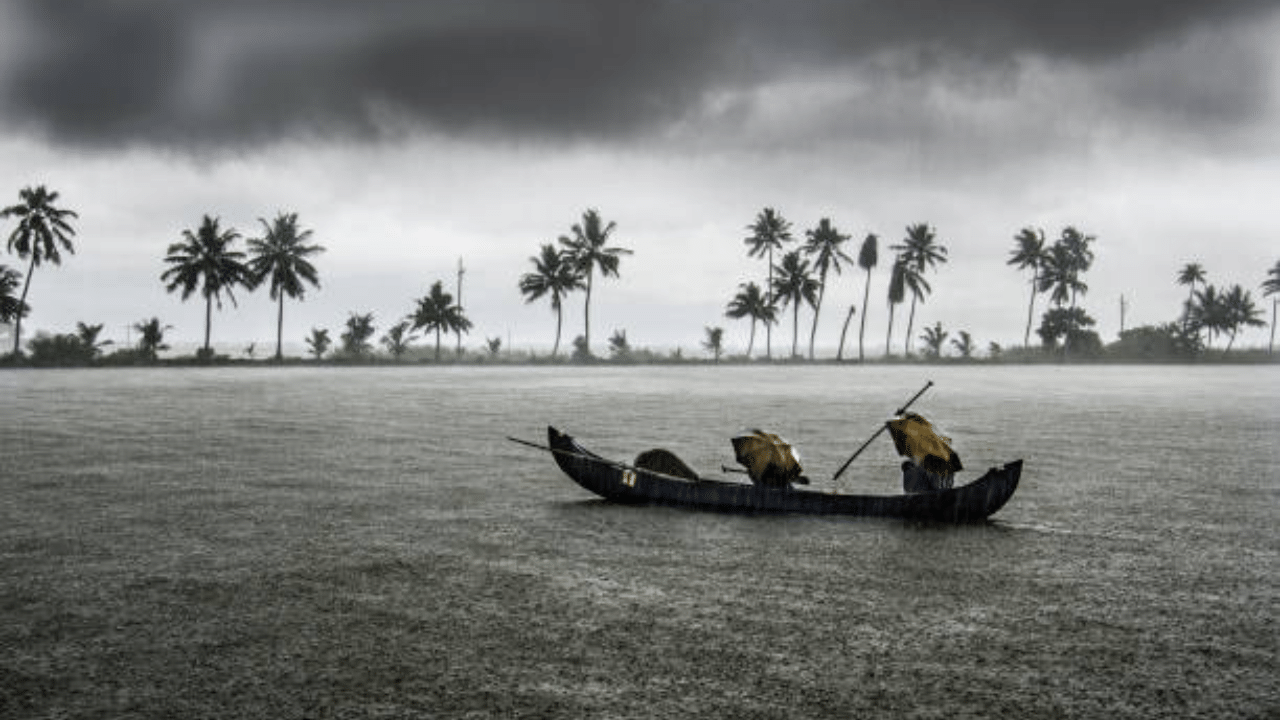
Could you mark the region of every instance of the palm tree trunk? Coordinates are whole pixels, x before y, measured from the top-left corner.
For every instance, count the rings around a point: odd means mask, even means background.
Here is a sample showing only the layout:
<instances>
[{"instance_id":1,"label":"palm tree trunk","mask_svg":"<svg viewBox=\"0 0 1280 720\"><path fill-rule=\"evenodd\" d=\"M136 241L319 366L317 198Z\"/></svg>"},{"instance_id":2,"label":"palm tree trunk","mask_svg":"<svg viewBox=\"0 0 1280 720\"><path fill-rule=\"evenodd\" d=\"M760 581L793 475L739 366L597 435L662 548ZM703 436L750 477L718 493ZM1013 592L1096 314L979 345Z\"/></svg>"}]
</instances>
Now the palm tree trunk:
<instances>
[{"instance_id":1,"label":"palm tree trunk","mask_svg":"<svg viewBox=\"0 0 1280 720\"><path fill-rule=\"evenodd\" d=\"M593 273L591 268L589 268L584 309L584 321L585 329L584 334L586 355L591 358L590 341L590 303L593 281Z\"/></svg>"},{"instance_id":2,"label":"palm tree trunk","mask_svg":"<svg viewBox=\"0 0 1280 720\"><path fill-rule=\"evenodd\" d=\"M753 316L751 324L751 328L748 348L746 353L748 360L751 358L752 351L754 343L754 339L756 331L756 324L757 320Z\"/></svg>"},{"instance_id":3,"label":"palm tree trunk","mask_svg":"<svg viewBox=\"0 0 1280 720\"><path fill-rule=\"evenodd\" d=\"M1276 323L1276 317L1277 303L1280 303L1280 299L1273 299L1273 317L1271 325L1271 329L1268 353L1269 355L1273 354Z\"/></svg>"},{"instance_id":4,"label":"palm tree trunk","mask_svg":"<svg viewBox=\"0 0 1280 720\"><path fill-rule=\"evenodd\" d=\"M283 318L284 292L280 292L279 297L277 329L277 343L275 359L279 362L283 361L282 352L282 340Z\"/></svg>"},{"instance_id":5,"label":"palm tree trunk","mask_svg":"<svg viewBox=\"0 0 1280 720\"><path fill-rule=\"evenodd\" d=\"M856 309L856 305L851 305L843 326L837 356L837 362L842 361L843 349L845 345L845 340L847 332L848 326Z\"/></svg>"},{"instance_id":6,"label":"palm tree trunk","mask_svg":"<svg viewBox=\"0 0 1280 720\"><path fill-rule=\"evenodd\" d=\"M871 268L866 269L867 276L864 291L864 296L863 313L860 323L859 348L859 362L863 362L864 358L863 347L863 340L865 333L865 326L867 314L866 310L868 306L869 296L869 286L871 274Z\"/></svg>"},{"instance_id":7,"label":"palm tree trunk","mask_svg":"<svg viewBox=\"0 0 1280 720\"><path fill-rule=\"evenodd\" d=\"M440 355L441 329L438 324L435 330L436 334L435 353L435 361L439 363Z\"/></svg>"},{"instance_id":8,"label":"palm tree trunk","mask_svg":"<svg viewBox=\"0 0 1280 720\"><path fill-rule=\"evenodd\" d=\"M1032 327L1034 308L1034 302L1036 294L1037 280L1037 274L1033 273L1033 277L1031 285L1031 292L1028 310L1028 317L1024 337L1024 350L1029 346L1029 335Z\"/></svg>"},{"instance_id":9,"label":"palm tree trunk","mask_svg":"<svg viewBox=\"0 0 1280 720\"><path fill-rule=\"evenodd\" d=\"M562 322L562 318L563 314L562 307L558 306L556 307L557 315L557 321L555 342L553 348L552 357L555 358L558 351L558 346L561 338Z\"/></svg>"},{"instance_id":10,"label":"palm tree trunk","mask_svg":"<svg viewBox=\"0 0 1280 720\"><path fill-rule=\"evenodd\" d=\"M886 338L886 348L885 357L888 358L891 354L891 336L893 323L895 303L890 302L889 313L889 320Z\"/></svg>"},{"instance_id":11,"label":"palm tree trunk","mask_svg":"<svg viewBox=\"0 0 1280 720\"><path fill-rule=\"evenodd\" d=\"M31 279L35 265L35 254L33 252L26 277L24 281L23 291L19 300L17 312L15 319L13 355L17 357L20 349L21 323L26 307L25 300L28 294Z\"/></svg>"},{"instance_id":12,"label":"palm tree trunk","mask_svg":"<svg viewBox=\"0 0 1280 720\"><path fill-rule=\"evenodd\" d=\"M791 357L793 359L797 356L798 334L798 313L800 302L798 298L794 304L793 302L793 343Z\"/></svg>"},{"instance_id":13,"label":"palm tree trunk","mask_svg":"<svg viewBox=\"0 0 1280 720\"><path fill-rule=\"evenodd\" d=\"M769 307L773 307L773 288L772 279L773 275L772 271L773 267L772 262L772 245L768 249L768 279L766 301ZM771 360L771 323L766 322L766 357Z\"/></svg>"},{"instance_id":14,"label":"palm tree trunk","mask_svg":"<svg viewBox=\"0 0 1280 720\"><path fill-rule=\"evenodd\" d=\"M212 295L206 297L206 324L204 338L204 351L207 356L210 352L210 337L212 310Z\"/></svg>"},{"instance_id":15,"label":"palm tree trunk","mask_svg":"<svg viewBox=\"0 0 1280 720\"><path fill-rule=\"evenodd\" d=\"M825 272L820 279L818 302L815 306L815 313L811 329L811 333L809 343L809 359L814 361L814 346L820 311L822 304L825 291Z\"/></svg>"},{"instance_id":16,"label":"palm tree trunk","mask_svg":"<svg viewBox=\"0 0 1280 720\"><path fill-rule=\"evenodd\" d=\"M904 356L909 356L911 343L914 317L914 312L916 308L916 303L917 297L913 293L911 307L909 318L909 322L906 337L904 343Z\"/></svg>"}]
</instances>

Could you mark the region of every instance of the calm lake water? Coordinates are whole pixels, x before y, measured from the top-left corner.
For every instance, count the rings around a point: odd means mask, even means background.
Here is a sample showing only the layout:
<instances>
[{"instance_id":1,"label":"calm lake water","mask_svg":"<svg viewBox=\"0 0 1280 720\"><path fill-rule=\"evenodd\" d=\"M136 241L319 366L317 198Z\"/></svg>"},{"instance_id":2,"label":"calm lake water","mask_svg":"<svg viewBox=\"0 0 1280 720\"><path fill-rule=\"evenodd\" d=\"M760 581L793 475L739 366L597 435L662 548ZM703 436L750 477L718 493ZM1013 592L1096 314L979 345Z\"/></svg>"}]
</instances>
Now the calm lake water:
<instances>
[{"instance_id":1,"label":"calm lake water","mask_svg":"<svg viewBox=\"0 0 1280 720\"><path fill-rule=\"evenodd\" d=\"M9 707L42 716L159 716L169 694L201 695L226 716L411 716L814 717L1276 717L1280 710L1280 367L417 367L18 371L0 372L0 525L0 610L24 619L0 642L0 672L29 692L8 695ZM556 469L550 457L504 440L508 434L543 443L552 423L603 455L625 460L650 447L666 447L705 473L734 462L728 438L745 427L762 427L792 440L817 487L927 378L937 383L913 407L949 433L966 467L958 484L1015 457L1026 461L1018 494L986 525L945 529L884 520L729 516L598 503ZM280 656L247 635L254 675L276 678L269 693L243 675L225 645L184 640L230 620L237 593L297 611L311 636L337 616L315 593L343 599L343 616L387 651L418 659L385 676L357 671L380 665L376 647L358 654L359 635L343 635L346 660L335 661L313 640ZM839 481L844 492L899 493L898 459L886 434ZM160 601L188 597L189 615L163 614L170 638L121 639L108 628L146 624ZM57 606L56 622L103 622L77 635L39 636L41 606ZM194 582L225 582L231 598L215 602L189 589ZM149 659L163 641L183 658L176 666ZM320 708L315 697L349 686Z\"/></svg>"}]
</instances>

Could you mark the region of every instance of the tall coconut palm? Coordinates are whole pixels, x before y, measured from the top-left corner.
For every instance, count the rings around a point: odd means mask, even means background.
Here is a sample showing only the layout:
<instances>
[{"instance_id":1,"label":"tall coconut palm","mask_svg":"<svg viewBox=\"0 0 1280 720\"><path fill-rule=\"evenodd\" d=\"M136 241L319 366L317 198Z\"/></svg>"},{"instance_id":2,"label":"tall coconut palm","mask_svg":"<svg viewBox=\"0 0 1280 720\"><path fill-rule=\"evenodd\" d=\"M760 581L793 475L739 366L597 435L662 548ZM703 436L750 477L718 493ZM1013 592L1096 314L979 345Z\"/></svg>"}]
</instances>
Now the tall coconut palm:
<instances>
[{"instance_id":1,"label":"tall coconut palm","mask_svg":"<svg viewBox=\"0 0 1280 720\"><path fill-rule=\"evenodd\" d=\"M1229 351L1240 330L1248 326L1261 327L1267 325L1261 318L1263 311L1256 306L1250 292L1246 290L1239 284L1234 284L1223 296L1226 329L1229 334L1229 340L1225 351Z\"/></svg>"},{"instance_id":2,"label":"tall coconut palm","mask_svg":"<svg viewBox=\"0 0 1280 720\"><path fill-rule=\"evenodd\" d=\"M814 360L814 346L819 317L826 289L828 270L834 270L838 276L842 271L841 261L851 264L854 260L843 251L843 244L849 240L851 236L840 233L828 218L822 218L816 227L806 231L806 242L802 249L813 261L813 269L818 275L818 294L814 310L814 315L809 342L809 359Z\"/></svg>"},{"instance_id":3,"label":"tall coconut palm","mask_svg":"<svg viewBox=\"0 0 1280 720\"><path fill-rule=\"evenodd\" d=\"M1097 238L1082 233L1074 227L1068 226L1050 248L1042 264L1040 287L1042 292L1051 292L1051 301L1060 308L1070 300L1070 310L1075 310L1078 295L1086 294L1089 286L1080 278L1091 266L1095 255L1089 246ZM1076 333L1068 333L1064 342L1064 354L1069 351L1071 337ZM1077 317L1073 312L1064 317Z\"/></svg>"},{"instance_id":4,"label":"tall coconut palm","mask_svg":"<svg viewBox=\"0 0 1280 720\"><path fill-rule=\"evenodd\" d=\"M27 307L15 293L22 281L22 275L17 271L4 265L0 265L0 323L6 323L13 322L18 316L27 312Z\"/></svg>"},{"instance_id":5,"label":"tall coconut palm","mask_svg":"<svg viewBox=\"0 0 1280 720\"><path fill-rule=\"evenodd\" d=\"M850 304L845 320L843 324L836 358L838 362L842 360L845 343L848 327L857 308L855 304Z\"/></svg>"},{"instance_id":6,"label":"tall coconut palm","mask_svg":"<svg viewBox=\"0 0 1280 720\"><path fill-rule=\"evenodd\" d=\"M878 257L878 237L874 234L868 234L864 240L859 253L858 264L866 273L866 278L864 286L864 293L863 314L860 322L859 343L859 362L864 362L864 339L869 297L869 289L872 269L877 265Z\"/></svg>"},{"instance_id":7,"label":"tall coconut palm","mask_svg":"<svg viewBox=\"0 0 1280 720\"><path fill-rule=\"evenodd\" d=\"M197 231L182 230L183 242L170 244L165 261L171 266L160 277L168 282L166 289L170 292L180 289L183 302L198 288L206 301L206 312L203 353L206 357L210 355L210 332L213 306L222 307L221 297L223 293L235 304L234 287L238 285L253 287L252 274L243 261L245 254L232 246L241 236L233 228L221 229L218 219L205 215Z\"/></svg>"},{"instance_id":8,"label":"tall coconut palm","mask_svg":"<svg viewBox=\"0 0 1280 720\"><path fill-rule=\"evenodd\" d=\"M905 354L910 355L915 309L918 301L923 301L925 293L920 290L931 291L930 285L923 280L923 274L937 264L947 262L947 248L937 243L934 231L925 222L907 226L903 243L890 247L904 257L904 280L912 293L911 307L904 349Z\"/></svg>"},{"instance_id":9,"label":"tall coconut palm","mask_svg":"<svg viewBox=\"0 0 1280 720\"><path fill-rule=\"evenodd\" d=\"M774 295L781 303L782 308L790 304L793 310L793 340L791 358L797 357L798 335L798 312L802 302L814 307L819 286L818 280L811 275L808 261L802 258L799 251L791 251L784 255L779 265L774 268Z\"/></svg>"},{"instance_id":10,"label":"tall coconut palm","mask_svg":"<svg viewBox=\"0 0 1280 720\"><path fill-rule=\"evenodd\" d=\"M1007 264L1016 266L1018 270L1030 269L1032 272L1031 287L1026 328L1024 334L1024 349L1028 346L1033 319L1035 299L1039 291L1040 270L1046 261L1045 237L1043 229L1026 227L1014 236L1016 245Z\"/></svg>"},{"instance_id":11,"label":"tall coconut palm","mask_svg":"<svg viewBox=\"0 0 1280 720\"><path fill-rule=\"evenodd\" d=\"M1268 353L1272 355L1274 348L1274 341L1276 326L1277 305L1280 304L1280 261L1277 261L1268 271L1269 276L1262 284L1263 295L1272 297L1273 307L1273 315L1271 323L1271 331L1268 349Z\"/></svg>"},{"instance_id":12,"label":"tall coconut palm","mask_svg":"<svg viewBox=\"0 0 1280 720\"><path fill-rule=\"evenodd\" d=\"M324 251L322 246L305 244L312 234L312 230L300 230L297 221L297 213L279 213L270 225L259 217L264 233L263 237L247 240L251 258L248 264L252 284L256 286L270 279L269 298L278 301L276 360L282 361L283 308L285 296L300 300L304 295L305 287L304 282L318 288L319 282L316 270L308 258Z\"/></svg>"},{"instance_id":13,"label":"tall coconut palm","mask_svg":"<svg viewBox=\"0 0 1280 720\"><path fill-rule=\"evenodd\" d=\"M561 337L564 298L574 290L586 288L582 276L575 265L565 253L549 243L544 243L541 247L539 256L529 258L536 270L522 276L519 281L519 288L528 304L544 296L550 296L551 306L557 317L555 342L553 347L552 358L556 355Z\"/></svg>"},{"instance_id":14,"label":"tall coconut palm","mask_svg":"<svg viewBox=\"0 0 1280 720\"><path fill-rule=\"evenodd\" d=\"M468 330L472 325L455 303L452 295L443 290L443 282L438 280L430 288L429 294L419 299L417 307L411 318L414 330L422 329L428 332L434 331L436 336L435 353L435 360L440 360L440 342L442 332L451 333Z\"/></svg>"},{"instance_id":15,"label":"tall coconut palm","mask_svg":"<svg viewBox=\"0 0 1280 720\"><path fill-rule=\"evenodd\" d=\"M1205 332L1207 337L1205 346L1210 347L1213 340L1216 336L1227 331L1227 315L1224 294L1220 293L1215 285L1208 285L1194 292L1194 298L1189 313L1188 322L1198 338L1201 331Z\"/></svg>"},{"instance_id":16,"label":"tall coconut palm","mask_svg":"<svg viewBox=\"0 0 1280 720\"><path fill-rule=\"evenodd\" d=\"M140 355L145 359L153 361L158 358L158 352L169 349L168 345L163 342L165 332L173 327L169 325L162 325L158 318L153 317L149 320L139 322L133 325L133 329L139 333L139 338L137 344L137 349Z\"/></svg>"},{"instance_id":17,"label":"tall coconut palm","mask_svg":"<svg viewBox=\"0 0 1280 720\"><path fill-rule=\"evenodd\" d=\"M776 307L770 304L758 284L753 282L739 284L739 291L730 302L726 311L726 316L733 319L751 318L751 327L749 343L746 355L750 358L754 344L757 320L768 325L776 321Z\"/></svg>"},{"instance_id":18,"label":"tall coconut palm","mask_svg":"<svg viewBox=\"0 0 1280 720\"><path fill-rule=\"evenodd\" d=\"M619 276L620 256L633 253L630 249L608 246L609 237L617 227L615 222L604 223L597 210L589 209L584 213L582 223L571 226L572 237L560 237L559 241L566 249L579 274L586 276L586 297L584 305L584 344L586 356L590 356L590 307L595 269L599 268L602 277Z\"/></svg>"},{"instance_id":19,"label":"tall coconut palm","mask_svg":"<svg viewBox=\"0 0 1280 720\"><path fill-rule=\"evenodd\" d=\"M369 352L373 348L369 340L376 332L374 325L374 313L359 314L355 312L349 312L349 316L345 324L345 331L339 335L343 352L350 356L358 358Z\"/></svg>"},{"instance_id":20,"label":"tall coconut palm","mask_svg":"<svg viewBox=\"0 0 1280 720\"><path fill-rule=\"evenodd\" d=\"M888 358L891 354L891 340L895 306L905 301L905 274L906 266L902 256L896 256L892 267L887 297L889 308L889 319L887 332L885 357Z\"/></svg>"},{"instance_id":21,"label":"tall coconut palm","mask_svg":"<svg viewBox=\"0 0 1280 720\"><path fill-rule=\"evenodd\" d=\"M775 249L781 251L785 243L791 242L790 223L772 208L764 208L757 216L753 224L746 227L752 234L743 241L749 246L748 257L765 257L768 269L768 277L765 289L767 293L766 303L770 306L774 306L774 284L773 272L774 268L773 253ZM766 357L771 358L771 325L766 323Z\"/></svg>"},{"instance_id":22,"label":"tall coconut palm","mask_svg":"<svg viewBox=\"0 0 1280 720\"><path fill-rule=\"evenodd\" d=\"M706 334L706 339L702 342L702 347L713 355L714 362L718 364L723 351L723 328L706 326L704 330Z\"/></svg>"},{"instance_id":23,"label":"tall coconut palm","mask_svg":"<svg viewBox=\"0 0 1280 720\"><path fill-rule=\"evenodd\" d=\"M1202 265L1198 263L1186 263L1176 276L1177 285L1189 286L1188 296L1184 306L1183 330L1186 331L1190 316L1191 306L1194 299L1194 293L1197 285L1203 285L1206 280L1206 273Z\"/></svg>"},{"instance_id":24,"label":"tall coconut palm","mask_svg":"<svg viewBox=\"0 0 1280 720\"><path fill-rule=\"evenodd\" d=\"M74 255L74 247L71 239L75 234L75 229L68 223L68 218L78 218L76 212L56 207L60 194L41 185L34 188L26 187L19 192L19 203L0 210L0 218L18 217L18 225L10 234L7 245L8 251L29 262L24 284L17 306L25 310L14 315L14 336L13 355L17 355L20 350L21 325L22 317L30 310L26 301L34 269L47 261L59 266L61 261L60 249Z\"/></svg>"}]
</instances>

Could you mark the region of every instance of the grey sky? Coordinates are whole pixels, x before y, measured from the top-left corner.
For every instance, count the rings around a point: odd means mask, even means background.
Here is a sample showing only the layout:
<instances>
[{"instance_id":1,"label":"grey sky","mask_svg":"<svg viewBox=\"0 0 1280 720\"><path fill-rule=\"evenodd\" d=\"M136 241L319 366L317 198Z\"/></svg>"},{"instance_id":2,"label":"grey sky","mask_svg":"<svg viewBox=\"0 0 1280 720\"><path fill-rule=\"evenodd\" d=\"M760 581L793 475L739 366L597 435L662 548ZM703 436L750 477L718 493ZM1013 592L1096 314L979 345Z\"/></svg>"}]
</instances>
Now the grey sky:
<instances>
[{"instance_id":1,"label":"grey sky","mask_svg":"<svg viewBox=\"0 0 1280 720\"><path fill-rule=\"evenodd\" d=\"M745 258L743 229L766 204L780 208L801 233L826 215L857 241L871 231L894 244L910 222L930 222L952 252L917 320L1004 342L1020 339L1026 280L1004 265L1015 232L1024 225L1042 225L1051 236L1070 223L1100 237L1086 306L1113 337L1119 293L1129 295L1132 323L1172 319L1181 295L1171 276L1184 261L1200 260L1214 282L1256 287L1280 250L1268 204L1280 188L1277 98L1280 94L1279 16L1275 2L1025 2L1020 0L653 2L474 0L451 2L34 0L0 5L0 189L46 182L82 215L79 251L60 269L40 269L33 283L31 327L61 330L80 319L117 326L158 314L184 339L200 336L202 315L158 287L162 249L208 212L250 234L278 210L293 210L329 251L319 260L324 287L285 315L295 339L312 326L338 327L349 310L374 310L383 329L437 278L450 280L459 255L466 261L473 340L511 334L518 344L549 343L554 320L545 306L524 307L514 285L539 244L563 234L588 206L619 222L618 242L637 251L595 299L593 336L624 326L635 343L693 345L707 324L725 325L732 345L745 344L745 329L719 316L738 282L763 276L763 264ZM214 340L268 339L272 325L265 298L250 298L214 319ZM819 344L833 345L844 308L860 299L861 278L853 272L828 294ZM868 337L882 350L884 262L873 282ZM567 333L581 321L571 300Z\"/></svg>"}]
</instances>

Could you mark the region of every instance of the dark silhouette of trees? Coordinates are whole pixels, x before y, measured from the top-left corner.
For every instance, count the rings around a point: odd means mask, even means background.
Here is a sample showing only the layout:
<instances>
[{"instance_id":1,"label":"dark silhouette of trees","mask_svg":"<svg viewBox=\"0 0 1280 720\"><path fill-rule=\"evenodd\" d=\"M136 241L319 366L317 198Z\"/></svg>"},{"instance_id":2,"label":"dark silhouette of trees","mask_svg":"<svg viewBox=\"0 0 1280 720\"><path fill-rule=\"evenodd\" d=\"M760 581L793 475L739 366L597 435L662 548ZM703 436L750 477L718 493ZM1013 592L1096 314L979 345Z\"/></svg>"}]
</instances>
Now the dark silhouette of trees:
<instances>
[{"instance_id":1,"label":"dark silhouette of trees","mask_svg":"<svg viewBox=\"0 0 1280 720\"><path fill-rule=\"evenodd\" d=\"M906 269L902 256L896 256L892 267L887 296L889 308L889 319L886 340L885 358L891 356L891 339L895 307L905 300L906 283L905 282Z\"/></svg>"},{"instance_id":2,"label":"dark silhouette of trees","mask_svg":"<svg viewBox=\"0 0 1280 720\"><path fill-rule=\"evenodd\" d=\"M766 257L768 276L765 288L767 293L766 304L774 308L774 291L775 285L773 275L774 268L773 253L775 249L781 251L785 243L791 242L790 223L772 208L764 208L757 216L753 224L746 227L752 234L743 241L749 246L748 257ZM771 359L771 324L766 322L766 357Z\"/></svg>"},{"instance_id":3,"label":"dark silhouette of trees","mask_svg":"<svg viewBox=\"0 0 1280 720\"><path fill-rule=\"evenodd\" d=\"M345 330L340 336L343 353L354 358L361 358L372 350L372 345L369 341L375 333L373 313L359 314L351 311L345 325Z\"/></svg>"},{"instance_id":4,"label":"dark silhouette of trees","mask_svg":"<svg viewBox=\"0 0 1280 720\"><path fill-rule=\"evenodd\" d=\"M1239 284L1235 284L1223 295L1224 328L1229 337L1228 343L1225 350L1229 352L1240 330L1246 327L1262 327L1267 324L1261 319L1263 311L1256 306L1250 292L1246 290Z\"/></svg>"},{"instance_id":5,"label":"dark silhouette of trees","mask_svg":"<svg viewBox=\"0 0 1280 720\"><path fill-rule=\"evenodd\" d=\"M328 329L312 328L311 334L304 339L309 351L313 356L315 360L320 360L327 351L332 342L329 333Z\"/></svg>"},{"instance_id":6,"label":"dark silhouette of trees","mask_svg":"<svg viewBox=\"0 0 1280 720\"><path fill-rule=\"evenodd\" d=\"M774 288L774 296L780 301L781 307L791 306L793 310L793 340L791 358L797 357L798 339L798 314L801 303L806 303L813 307L816 302L819 283L811 274L808 261L802 258L799 251L791 251L784 255L780 264L775 267Z\"/></svg>"},{"instance_id":7,"label":"dark silhouette of trees","mask_svg":"<svg viewBox=\"0 0 1280 720\"><path fill-rule=\"evenodd\" d=\"M101 354L103 347L114 344L112 340L99 341L98 337L104 328L104 324L89 325L83 322L76 322L76 337L86 350L90 360L97 359Z\"/></svg>"},{"instance_id":8,"label":"dark silhouette of trees","mask_svg":"<svg viewBox=\"0 0 1280 720\"><path fill-rule=\"evenodd\" d=\"M1047 261L1045 245L1045 237L1042 229L1025 227L1014 237L1016 245L1007 264L1016 266L1018 270L1032 269L1031 288L1023 348L1027 347L1032 326L1035 298L1038 293L1041 269Z\"/></svg>"},{"instance_id":9,"label":"dark silhouette of trees","mask_svg":"<svg viewBox=\"0 0 1280 720\"><path fill-rule=\"evenodd\" d=\"M602 277L619 276L620 256L632 254L630 249L607 246L610 236L617 227L614 222L604 223L596 209L590 209L584 213L582 222L571 227L572 237L562 237L558 240L563 244L578 273L586 277L586 299L584 305L584 336L587 354L590 355L590 307L595 269L599 269Z\"/></svg>"},{"instance_id":10,"label":"dark silhouette of trees","mask_svg":"<svg viewBox=\"0 0 1280 720\"><path fill-rule=\"evenodd\" d=\"M1074 312L1078 295L1087 294L1088 286L1080 276L1089 270L1095 257L1089 245L1097 238L1085 234L1073 227L1069 226L1062 231L1060 238L1050 248L1042 262L1040 286L1041 292L1050 292L1050 300L1059 310L1070 301L1069 308ZM1069 352L1076 338L1088 339L1084 326L1077 326L1053 337L1064 337L1063 351L1064 355ZM1042 322L1042 327L1056 328L1060 322L1071 322L1088 316L1082 313L1058 313L1052 322Z\"/></svg>"},{"instance_id":11,"label":"dark silhouette of trees","mask_svg":"<svg viewBox=\"0 0 1280 720\"><path fill-rule=\"evenodd\" d=\"M258 286L269 279L269 297L278 302L276 361L282 361L283 308L285 296L295 299L303 299L306 283L319 288L318 273L308 257L324 252L324 248L318 245L309 245L305 242L311 237L313 231L300 229L297 222L297 213L279 213L270 225L259 217L264 233L263 237L247 240L251 258L248 264L251 286Z\"/></svg>"},{"instance_id":12,"label":"dark silhouette of trees","mask_svg":"<svg viewBox=\"0 0 1280 720\"><path fill-rule=\"evenodd\" d=\"M563 300L572 291L585 288L583 278L572 260L565 251L557 250L552 244L542 244L539 256L531 257L530 261L534 264L534 271L523 275L519 281L519 288L527 304L546 296L550 297L551 305L557 317L555 342L553 346L552 357L556 356L561 337L563 313Z\"/></svg>"},{"instance_id":13,"label":"dark silhouette of trees","mask_svg":"<svg viewBox=\"0 0 1280 720\"><path fill-rule=\"evenodd\" d=\"M806 231L806 241L802 249L807 256L812 259L814 272L818 275L818 293L814 308L814 315L809 342L809 359L814 360L814 348L817 326L827 283L828 270L834 270L838 276L842 271L841 262L853 264L852 258L843 251L843 244L849 240L851 236L840 233L828 218L822 218L816 227Z\"/></svg>"},{"instance_id":14,"label":"dark silhouette of trees","mask_svg":"<svg viewBox=\"0 0 1280 720\"><path fill-rule=\"evenodd\" d=\"M1184 304L1183 323L1184 329L1189 324L1192 305L1197 284L1203 286L1206 280L1206 274L1204 268L1198 263L1187 263L1178 273L1176 279L1177 284L1189 287L1187 299Z\"/></svg>"},{"instance_id":15,"label":"dark silhouette of trees","mask_svg":"<svg viewBox=\"0 0 1280 720\"><path fill-rule=\"evenodd\" d=\"M946 262L947 248L937 243L934 231L927 224L919 223L907 227L903 243L889 248L898 252L903 264L903 280L907 289L911 291L912 299L906 338L904 345L904 354L909 356L911 344L915 309L918 301L923 302L925 296L931 291L931 287L924 279L923 274L937 264Z\"/></svg>"},{"instance_id":16,"label":"dark silhouette of trees","mask_svg":"<svg viewBox=\"0 0 1280 720\"><path fill-rule=\"evenodd\" d=\"M858 265L867 273L864 288L864 300L862 317L860 321L859 342L859 362L864 362L864 341L870 285L871 271L878 263L878 237L874 234L868 234L864 240L859 252ZM852 315L853 307L851 306L849 315Z\"/></svg>"},{"instance_id":17,"label":"dark silhouette of trees","mask_svg":"<svg viewBox=\"0 0 1280 720\"><path fill-rule=\"evenodd\" d=\"M1280 261L1278 261L1267 271L1269 277L1262 282L1263 297L1272 297L1273 309L1271 328L1268 350L1268 354L1273 354L1276 325L1276 317L1277 305L1280 304Z\"/></svg>"},{"instance_id":18,"label":"dark silhouette of trees","mask_svg":"<svg viewBox=\"0 0 1280 720\"><path fill-rule=\"evenodd\" d=\"M935 322L934 327L925 327L920 338L926 344L926 357L930 359L940 359L943 346L949 334L943 327L940 322Z\"/></svg>"},{"instance_id":19,"label":"dark silhouette of trees","mask_svg":"<svg viewBox=\"0 0 1280 720\"><path fill-rule=\"evenodd\" d=\"M25 315L29 308L20 300L16 292L22 281L22 275L17 271L4 265L0 265L0 323L14 322L21 315Z\"/></svg>"},{"instance_id":20,"label":"dark silhouette of trees","mask_svg":"<svg viewBox=\"0 0 1280 720\"><path fill-rule=\"evenodd\" d=\"M970 333L962 330L958 332L958 337L952 339L951 343L962 359L971 359L976 348L976 346Z\"/></svg>"},{"instance_id":21,"label":"dark silhouette of trees","mask_svg":"<svg viewBox=\"0 0 1280 720\"><path fill-rule=\"evenodd\" d=\"M718 363L721 357L723 350L723 328L719 327L708 327L703 328L707 337L702 343L702 347L713 355L714 362Z\"/></svg>"},{"instance_id":22,"label":"dark silhouette of trees","mask_svg":"<svg viewBox=\"0 0 1280 720\"><path fill-rule=\"evenodd\" d=\"M738 292L730 302L726 311L726 316L733 319L751 318L751 328L748 348L746 355L750 358L753 346L757 321L763 322L767 325L776 321L776 307L772 305L755 282L741 283Z\"/></svg>"},{"instance_id":23,"label":"dark silhouette of trees","mask_svg":"<svg viewBox=\"0 0 1280 720\"><path fill-rule=\"evenodd\" d=\"M234 287L238 285L252 288L253 282L249 268L243 262L245 254L233 247L240 236L232 227L222 231L218 219L205 215L197 231L182 230L183 241L169 245L165 262L171 266L161 276L162 281L167 281L166 289L170 292L181 289L181 300L186 301L198 288L206 302L204 344L200 355L205 358L211 358L210 335L213 305L222 308L221 297L223 293L235 304Z\"/></svg>"},{"instance_id":24,"label":"dark silhouette of trees","mask_svg":"<svg viewBox=\"0 0 1280 720\"><path fill-rule=\"evenodd\" d=\"M403 320L389 328L382 338L381 342L393 359L398 361L409 348L411 343L415 338L411 331L411 320Z\"/></svg>"},{"instance_id":25,"label":"dark silhouette of trees","mask_svg":"<svg viewBox=\"0 0 1280 720\"><path fill-rule=\"evenodd\" d=\"M158 352L170 349L168 345L164 343L164 335L167 330L172 329L172 325L162 325L158 318L154 317L149 320L141 321L133 325L133 329L140 334L136 347L139 354L143 359L154 362L158 359Z\"/></svg>"},{"instance_id":26,"label":"dark silhouette of trees","mask_svg":"<svg viewBox=\"0 0 1280 720\"><path fill-rule=\"evenodd\" d=\"M631 347L628 341L625 330L619 329L609 338L609 351L612 359L618 361L627 361L631 359Z\"/></svg>"},{"instance_id":27,"label":"dark silhouette of trees","mask_svg":"<svg viewBox=\"0 0 1280 720\"><path fill-rule=\"evenodd\" d=\"M23 310L12 314L14 325L13 355L17 356L20 352L22 318L31 309L26 302L34 269L46 261L61 265L61 250L74 255L74 247L71 239L75 234L75 230L67 220L79 217L75 212L57 207L59 192L47 190L43 184L33 188L27 187L19 191L19 203L0 210L0 218L18 217L18 224L8 237L8 251L29 262L22 291L16 307Z\"/></svg>"}]
</instances>

